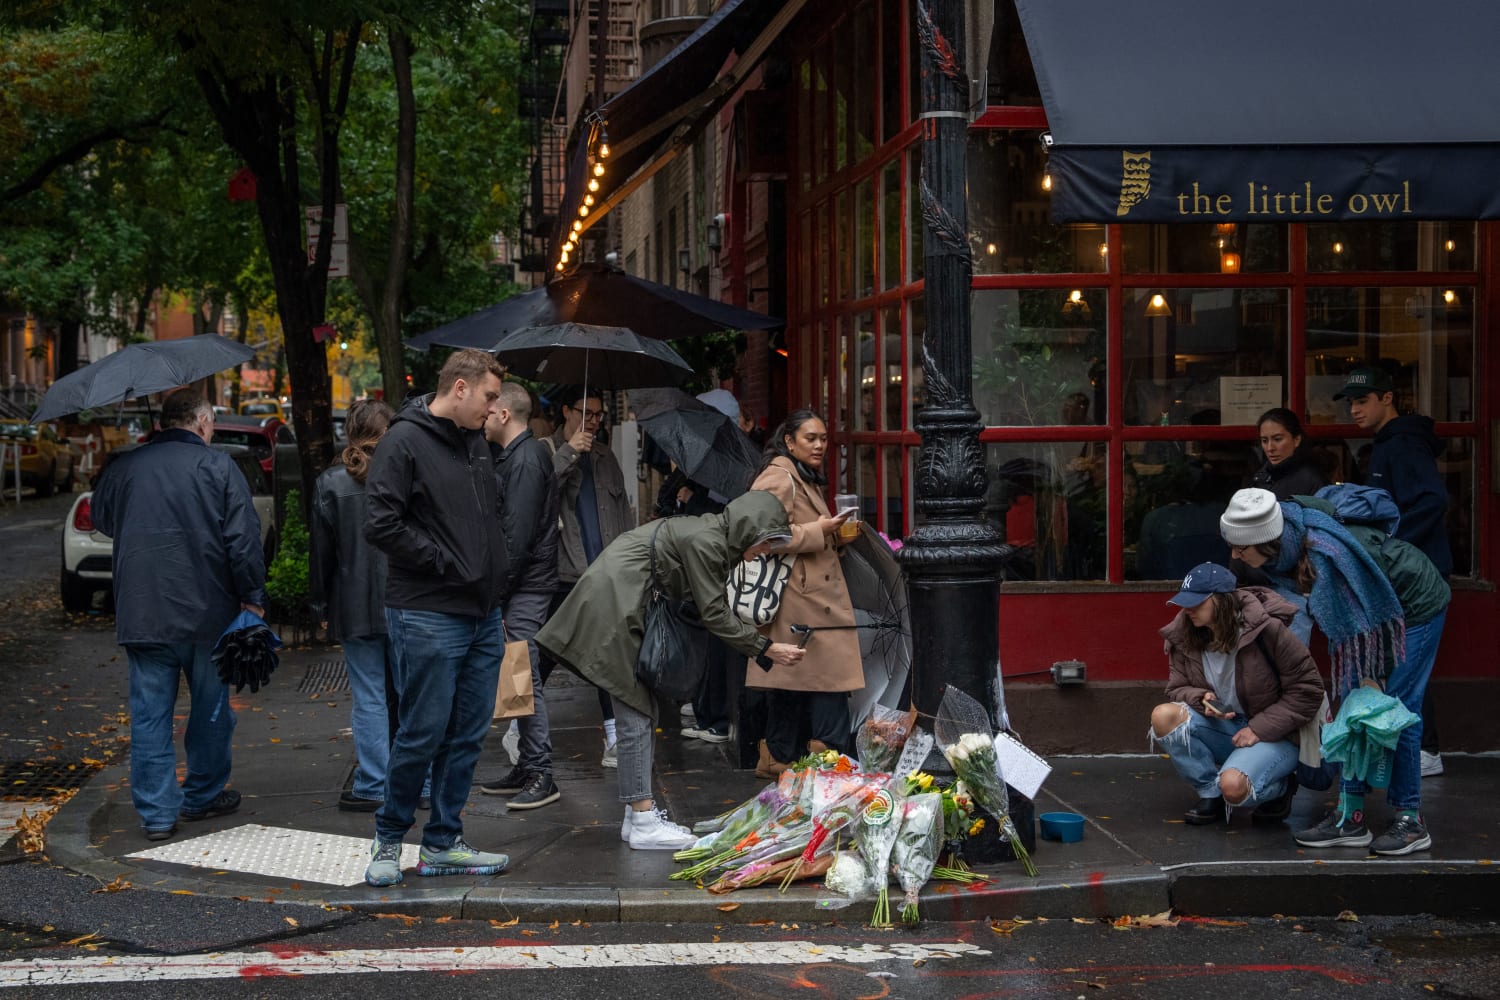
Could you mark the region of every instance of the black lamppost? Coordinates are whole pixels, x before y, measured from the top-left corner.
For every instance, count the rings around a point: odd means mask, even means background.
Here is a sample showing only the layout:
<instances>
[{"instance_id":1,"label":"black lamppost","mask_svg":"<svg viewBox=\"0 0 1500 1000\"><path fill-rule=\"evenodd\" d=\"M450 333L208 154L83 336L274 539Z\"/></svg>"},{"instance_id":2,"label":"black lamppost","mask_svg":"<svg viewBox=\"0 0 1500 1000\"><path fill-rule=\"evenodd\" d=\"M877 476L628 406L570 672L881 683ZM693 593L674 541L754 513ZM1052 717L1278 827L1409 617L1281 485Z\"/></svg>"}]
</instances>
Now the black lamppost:
<instances>
[{"instance_id":1,"label":"black lamppost","mask_svg":"<svg viewBox=\"0 0 1500 1000\"><path fill-rule=\"evenodd\" d=\"M1009 551L999 531L981 514L989 481L980 433L982 421L972 402L970 295L972 264L967 237L966 177L969 82L966 67L965 10L963 0L916 0L915 17L920 45L922 150L920 193L924 232L926 326L921 357L927 400L915 423L923 440L918 461L915 502L922 519L899 554L909 581L913 638L913 702L929 727L949 683L985 705L995 729L1006 729L998 654L998 607L1002 565ZM991 860L1002 852L994 838L970 846L973 860ZM1013 805L1018 826L1024 821Z\"/></svg>"}]
</instances>

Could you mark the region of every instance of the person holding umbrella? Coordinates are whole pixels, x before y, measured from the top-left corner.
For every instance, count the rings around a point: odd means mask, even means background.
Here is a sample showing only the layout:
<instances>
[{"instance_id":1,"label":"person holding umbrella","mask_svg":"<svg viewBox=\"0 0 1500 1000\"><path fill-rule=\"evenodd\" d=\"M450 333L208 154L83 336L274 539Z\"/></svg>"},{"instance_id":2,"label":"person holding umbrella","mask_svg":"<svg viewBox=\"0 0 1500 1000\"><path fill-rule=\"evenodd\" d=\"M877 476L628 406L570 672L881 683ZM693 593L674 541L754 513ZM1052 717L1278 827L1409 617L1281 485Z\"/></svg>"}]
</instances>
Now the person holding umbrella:
<instances>
[{"instance_id":1,"label":"person holding umbrella","mask_svg":"<svg viewBox=\"0 0 1500 1000\"><path fill-rule=\"evenodd\" d=\"M748 666L746 687L770 690L765 739L761 741L757 777L775 778L805 752L845 748L851 729L849 693L864 688L864 671L853 608L840 561L838 530L848 517L830 514L822 493L827 481L822 471L829 438L825 421L809 408L792 412L768 439L763 466L751 489L768 491L781 502L791 527L792 541L786 549L797 557L775 620L759 631L777 643L797 643L793 625L813 628L806 641L807 659L795 663L767 665L753 660Z\"/></svg>"},{"instance_id":2,"label":"person holding umbrella","mask_svg":"<svg viewBox=\"0 0 1500 1000\"><path fill-rule=\"evenodd\" d=\"M114 541L113 583L116 604L117 640L125 649L129 665L131 796L148 840L166 840L176 832L177 820L197 821L232 813L240 807L240 792L225 788L231 773L231 740L236 720L227 689L211 660L213 645L242 609L263 616L265 572L259 524L247 482L228 454L207 447L213 438L214 416L210 402L192 389L183 389L167 397L162 407L162 431L144 446L119 455L102 472L92 498L95 526ZM190 712L185 734L187 773L179 786L173 742L174 711L180 679L186 676L190 691Z\"/></svg>"}]
</instances>

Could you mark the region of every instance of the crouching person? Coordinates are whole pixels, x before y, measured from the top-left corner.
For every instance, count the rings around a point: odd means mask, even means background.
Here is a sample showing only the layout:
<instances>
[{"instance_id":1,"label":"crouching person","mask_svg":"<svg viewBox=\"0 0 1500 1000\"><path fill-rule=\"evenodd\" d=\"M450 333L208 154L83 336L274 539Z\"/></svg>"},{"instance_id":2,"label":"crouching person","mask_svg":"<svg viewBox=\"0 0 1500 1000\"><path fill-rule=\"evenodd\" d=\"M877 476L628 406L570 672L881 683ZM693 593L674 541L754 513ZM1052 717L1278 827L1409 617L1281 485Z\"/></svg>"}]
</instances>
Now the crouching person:
<instances>
[{"instance_id":1,"label":"crouching person","mask_svg":"<svg viewBox=\"0 0 1500 1000\"><path fill-rule=\"evenodd\" d=\"M1299 728L1313 718L1322 704L1323 685L1309 650L1288 629L1297 609L1273 591L1258 587L1236 588L1235 576L1224 567L1205 562L1189 571L1180 592L1168 601L1182 609L1162 632L1169 661L1168 702L1157 706L1152 713L1151 736L1198 795L1197 803L1184 814L1188 824L1205 825L1228 819L1231 808L1254 804L1253 822L1278 823L1288 816L1295 791Z\"/></svg>"},{"instance_id":2,"label":"crouching person","mask_svg":"<svg viewBox=\"0 0 1500 1000\"><path fill-rule=\"evenodd\" d=\"M800 661L804 651L791 644L772 642L730 612L725 585L736 560L754 558L790 540L786 512L780 501L769 493L753 490L731 501L722 513L664 519L622 534L589 566L563 604L535 637L535 643L559 662L608 693L615 704L618 730L618 778L620 799L625 805L620 837L634 849L682 849L695 841L691 830L670 821L654 804L652 771L655 694L636 678L636 666L643 640L647 605L655 583L668 598L693 600L704 627L741 655L786 666Z\"/></svg>"}]
</instances>

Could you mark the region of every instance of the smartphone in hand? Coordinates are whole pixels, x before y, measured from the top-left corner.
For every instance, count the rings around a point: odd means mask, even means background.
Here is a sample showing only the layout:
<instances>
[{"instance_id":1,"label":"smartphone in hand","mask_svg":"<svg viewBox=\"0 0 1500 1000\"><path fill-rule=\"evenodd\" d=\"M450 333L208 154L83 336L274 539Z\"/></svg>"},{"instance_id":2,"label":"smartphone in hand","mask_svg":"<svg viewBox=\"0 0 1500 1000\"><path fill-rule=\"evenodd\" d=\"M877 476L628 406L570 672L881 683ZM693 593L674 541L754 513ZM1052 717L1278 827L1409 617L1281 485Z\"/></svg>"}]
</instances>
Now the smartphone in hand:
<instances>
[{"instance_id":1,"label":"smartphone in hand","mask_svg":"<svg viewBox=\"0 0 1500 1000\"><path fill-rule=\"evenodd\" d=\"M850 506L839 509L834 516L838 518L847 518L858 513L858 506Z\"/></svg>"}]
</instances>

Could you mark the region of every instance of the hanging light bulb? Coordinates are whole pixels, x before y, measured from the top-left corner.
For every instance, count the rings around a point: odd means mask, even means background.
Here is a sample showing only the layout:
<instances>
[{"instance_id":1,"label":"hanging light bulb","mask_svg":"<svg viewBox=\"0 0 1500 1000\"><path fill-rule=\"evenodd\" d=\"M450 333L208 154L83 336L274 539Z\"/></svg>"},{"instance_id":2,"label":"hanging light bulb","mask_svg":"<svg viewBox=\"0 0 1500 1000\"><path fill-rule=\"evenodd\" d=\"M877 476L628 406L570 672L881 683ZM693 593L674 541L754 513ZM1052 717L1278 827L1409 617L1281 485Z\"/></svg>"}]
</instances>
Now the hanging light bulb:
<instances>
[{"instance_id":1,"label":"hanging light bulb","mask_svg":"<svg viewBox=\"0 0 1500 1000\"><path fill-rule=\"evenodd\" d=\"M579 220L575 220L572 225L572 230L575 234L581 232L582 228L582 224Z\"/></svg>"},{"instance_id":2,"label":"hanging light bulb","mask_svg":"<svg viewBox=\"0 0 1500 1000\"><path fill-rule=\"evenodd\" d=\"M1447 252L1452 252L1456 250L1456 241L1452 239L1449 239L1445 241L1444 247Z\"/></svg>"},{"instance_id":3,"label":"hanging light bulb","mask_svg":"<svg viewBox=\"0 0 1500 1000\"><path fill-rule=\"evenodd\" d=\"M1053 183L1049 172L1044 172L1042 180L1042 190L1050 192L1052 189Z\"/></svg>"},{"instance_id":4,"label":"hanging light bulb","mask_svg":"<svg viewBox=\"0 0 1500 1000\"><path fill-rule=\"evenodd\" d=\"M1145 315L1149 317L1165 317L1171 315L1171 310L1163 294L1159 292L1152 294L1145 311Z\"/></svg>"},{"instance_id":5,"label":"hanging light bulb","mask_svg":"<svg viewBox=\"0 0 1500 1000\"><path fill-rule=\"evenodd\" d=\"M580 218L584 218L588 216L590 210L588 204L580 204L578 212Z\"/></svg>"},{"instance_id":6,"label":"hanging light bulb","mask_svg":"<svg viewBox=\"0 0 1500 1000\"><path fill-rule=\"evenodd\" d=\"M598 148L598 154L600 158L606 158L610 155L610 151L607 138L601 142Z\"/></svg>"},{"instance_id":7,"label":"hanging light bulb","mask_svg":"<svg viewBox=\"0 0 1500 1000\"><path fill-rule=\"evenodd\" d=\"M559 260L561 264L566 264L569 259L569 253L565 250L561 252Z\"/></svg>"},{"instance_id":8,"label":"hanging light bulb","mask_svg":"<svg viewBox=\"0 0 1500 1000\"><path fill-rule=\"evenodd\" d=\"M588 190L591 192L597 192L599 189L599 181L595 178L590 178L588 184Z\"/></svg>"},{"instance_id":9,"label":"hanging light bulb","mask_svg":"<svg viewBox=\"0 0 1500 1000\"><path fill-rule=\"evenodd\" d=\"M570 253L575 249L575 244L571 236L562 246L563 251Z\"/></svg>"},{"instance_id":10,"label":"hanging light bulb","mask_svg":"<svg viewBox=\"0 0 1500 1000\"><path fill-rule=\"evenodd\" d=\"M1228 250L1221 254L1221 273L1231 274L1240 272L1241 264L1241 255L1233 250Z\"/></svg>"},{"instance_id":11,"label":"hanging light bulb","mask_svg":"<svg viewBox=\"0 0 1500 1000\"><path fill-rule=\"evenodd\" d=\"M1343 254L1344 246L1341 241L1336 241L1333 245L1332 249L1335 254Z\"/></svg>"},{"instance_id":12,"label":"hanging light bulb","mask_svg":"<svg viewBox=\"0 0 1500 1000\"><path fill-rule=\"evenodd\" d=\"M586 194L583 200L583 204L587 206L594 206L595 200L592 194Z\"/></svg>"},{"instance_id":13,"label":"hanging light bulb","mask_svg":"<svg viewBox=\"0 0 1500 1000\"><path fill-rule=\"evenodd\" d=\"M563 261L560 259L555 268L558 272L562 272L564 270L565 266Z\"/></svg>"},{"instance_id":14,"label":"hanging light bulb","mask_svg":"<svg viewBox=\"0 0 1500 1000\"><path fill-rule=\"evenodd\" d=\"M601 177L605 174L605 169L602 163L596 162L593 169L593 173L595 177Z\"/></svg>"}]
</instances>

